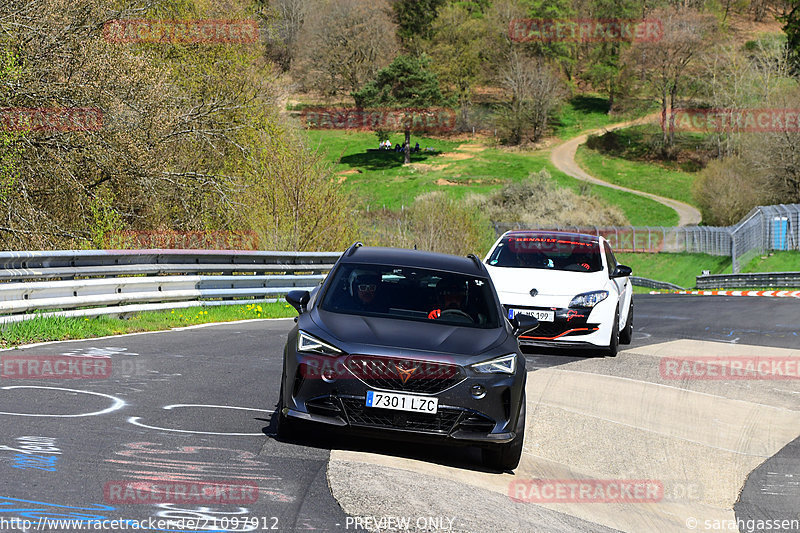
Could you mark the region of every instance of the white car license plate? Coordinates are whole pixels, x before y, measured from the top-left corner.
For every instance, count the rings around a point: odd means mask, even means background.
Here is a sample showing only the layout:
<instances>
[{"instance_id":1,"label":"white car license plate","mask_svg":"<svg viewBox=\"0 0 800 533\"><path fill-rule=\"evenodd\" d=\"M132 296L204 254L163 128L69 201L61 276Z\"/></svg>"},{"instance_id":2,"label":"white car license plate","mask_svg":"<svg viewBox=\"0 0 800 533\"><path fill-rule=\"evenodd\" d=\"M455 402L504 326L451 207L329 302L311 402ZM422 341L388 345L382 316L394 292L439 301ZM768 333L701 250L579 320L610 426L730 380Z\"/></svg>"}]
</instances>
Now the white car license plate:
<instances>
[{"instance_id":1,"label":"white car license plate","mask_svg":"<svg viewBox=\"0 0 800 533\"><path fill-rule=\"evenodd\" d=\"M425 397L374 391L367 391L366 400L366 406L380 408L404 411L417 412L432 414L436 414L438 409L438 398Z\"/></svg>"},{"instance_id":2,"label":"white car license plate","mask_svg":"<svg viewBox=\"0 0 800 533\"><path fill-rule=\"evenodd\" d=\"M509 315L509 319L513 318L517 314L522 314L531 316L535 318L541 322L554 322L555 316L555 312L553 311L533 310L527 309L510 309Z\"/></svg>"}]
</instances>

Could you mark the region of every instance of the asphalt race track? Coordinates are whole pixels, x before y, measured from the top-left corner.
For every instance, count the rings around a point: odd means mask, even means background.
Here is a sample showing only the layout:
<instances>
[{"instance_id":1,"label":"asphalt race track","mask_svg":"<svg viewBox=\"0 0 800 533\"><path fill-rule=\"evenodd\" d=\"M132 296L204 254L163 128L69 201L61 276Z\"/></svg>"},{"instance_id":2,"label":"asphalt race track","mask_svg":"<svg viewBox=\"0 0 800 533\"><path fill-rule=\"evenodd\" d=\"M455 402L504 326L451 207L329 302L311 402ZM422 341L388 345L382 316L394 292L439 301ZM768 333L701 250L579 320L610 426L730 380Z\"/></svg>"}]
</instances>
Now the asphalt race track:
<instances>
[{"instance_id":1,"label":"asphalt race track","mask_svg":"<svg viewBox=\"0 0 800 533\"><path fill-rule=\"evenodd\" d=\"M278 393L283 345L293 320L259 320L93 340L56 343L0 352L3 359L36 356L89 356L98 360L97 375L83 379L21 379L18 374L0 378L0 531L80 531L79 524L56 524L48 520L123 520L105 531L135 530L134 520L155 531L617 531L748 531L747 520L800 520L800 380L667 380L663 373L664 357L715 355L762 356L792 360L800 355L800 302L792 298L637 295L634 343L615 359L556 352L528 354L528 424L523 462L515 474L484 471L478 464L479 451L359 439L316 428L297 442L279 442L274 435L274 411ZM523 500L510 498L515 484L532 479L657 480L664 492L657 500L633 503L538 501L523 491ZM156 481L196 487L203 483L244 484L245 490L224 493L213 500L149 501L134 491L118 489ZM791 526L773 531L800 531Z\"/></svg>"}]
</instances>

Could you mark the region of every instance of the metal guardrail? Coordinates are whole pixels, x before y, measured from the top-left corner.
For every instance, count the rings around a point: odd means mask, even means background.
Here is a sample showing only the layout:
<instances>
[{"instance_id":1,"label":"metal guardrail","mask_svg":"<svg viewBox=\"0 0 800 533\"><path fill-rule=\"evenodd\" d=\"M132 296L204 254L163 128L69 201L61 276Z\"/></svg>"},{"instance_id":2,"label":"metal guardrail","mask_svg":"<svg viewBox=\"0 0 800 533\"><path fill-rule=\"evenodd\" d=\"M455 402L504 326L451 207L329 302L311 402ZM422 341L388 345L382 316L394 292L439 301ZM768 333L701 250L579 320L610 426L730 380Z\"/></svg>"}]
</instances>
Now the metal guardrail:
<instances>
[{"instance_id":1,"label":"metal guardrail","mask_svg":"<svg viewBox=\"0 0 800 533\"><path fill-rule=\"evenodd\" d=\"M73 251L0 252L0 323L9 323L42 316L95 316L111 314L124 315L145 311L202 306L237 305L273 302L295 288L310 289L319 284L341 254L337 252L273 252L194 250L90 250ZM732 288L800 287L800 272L697 276L697 289ZM686 290L677 285L631 275L631 284L654 289Z\"/></svg>"},{"instance_id":2,"label":"metal guardrail","mask_svg":"<svg viewBox=\"0 0 800 533\"><path fill-rule=\"evenodd\" d=\"M631 283L635 286L639 286L653 289L672 290L686 290L686 289L675 284L650 279L636 276L630 276Z\"/></svg>"},{"instance_id":3,"label":"metal guardrail","mask_svg":"<svg viewBox=\"0 0 800 533\"><path fill-rule=\"evenodd\" d=\"M712 275L698 276L696 279L696 285L697 289L738 288L800 288L800 272L776 272L770 273L732 274Z\"/></svg>"},{"instance_id":4,"label":"metal guardrail","mask_svg":"<svg viewBox=\"0 0 800 533\"><path fill-rule=\"evenodd\" d=\"M197 250L90 250L72 251L0 252L0 323L15 322L40 316L97 316L107 314L123 315L139 311L188 307L196 305L235 305L270 302L296 288L312 288L319 284L341 254L337 252L272 252Z\"/></svg>"}]
</instances>

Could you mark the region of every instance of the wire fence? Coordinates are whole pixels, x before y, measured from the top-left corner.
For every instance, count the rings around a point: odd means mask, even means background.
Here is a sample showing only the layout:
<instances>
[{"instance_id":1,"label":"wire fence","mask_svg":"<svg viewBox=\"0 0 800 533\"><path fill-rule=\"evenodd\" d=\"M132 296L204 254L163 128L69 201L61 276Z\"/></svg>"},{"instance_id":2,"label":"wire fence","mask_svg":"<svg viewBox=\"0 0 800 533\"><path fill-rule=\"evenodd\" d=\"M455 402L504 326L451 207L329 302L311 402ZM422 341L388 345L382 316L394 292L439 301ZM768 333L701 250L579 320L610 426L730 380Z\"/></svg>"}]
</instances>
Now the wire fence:
<instances>
[{"instance_id":1,"label":"wire fence","mask_svg":"<svg viewBox=\"0 0 800 533\"><path fill-rule=\"evenodd\" d=\"M647 253L674 252L702 253L720 256L731 256L733 273L738 273L743 265L760 253L770 250L800 250L800 204L757 206L736 225L724 227L696 226L665 227L661 226L549 226L527 227L520 223L510 223L494 222L494 229L498 236L510 230L533 229L577 232L602 236L607 239L614 250L622 252L643 252Z\"/></svg>"}]
</instances>

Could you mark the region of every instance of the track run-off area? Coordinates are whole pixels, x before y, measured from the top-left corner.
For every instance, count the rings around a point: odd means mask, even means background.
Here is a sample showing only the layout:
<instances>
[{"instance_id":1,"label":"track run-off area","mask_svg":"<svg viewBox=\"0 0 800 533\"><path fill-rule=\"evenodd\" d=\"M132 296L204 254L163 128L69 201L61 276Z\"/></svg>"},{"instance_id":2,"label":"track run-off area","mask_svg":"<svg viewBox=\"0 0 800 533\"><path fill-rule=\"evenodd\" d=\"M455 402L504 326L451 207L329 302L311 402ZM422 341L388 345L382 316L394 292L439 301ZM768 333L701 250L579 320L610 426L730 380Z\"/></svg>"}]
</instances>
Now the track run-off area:
<instances>
[{"instance_id":1,"label":"track run-off area","mask_svg":"<svg viewBox=\"0 0 800 533\"><path fill-rule=\"evenodd\" d=\"M522 463L513 474L488 471L481 467L479 450L368 439L317 427L295 442L275 439L276 407L286 333L295 325L291 319L233 322L154 333L36 345L0 352L2 360L92 358L97 364L80 370L82 379L30 379L4 363L0 389L0 531L81 531L105 519L107 531L135 530L135 525L158 531L510 531L527 532L598 531L799 531L800 511L800 305L796 298L776 298L676 295L636 295L634 342L614 359L580 352L528 352L527 425ZM170 501L153 501L134 489L156 484L202 490L198 493L175 493ZM743 363L739 374L720 376L708 357ZM228 491L204 492L206 486L228 487Z\"/></svg>"}]
</instances>

